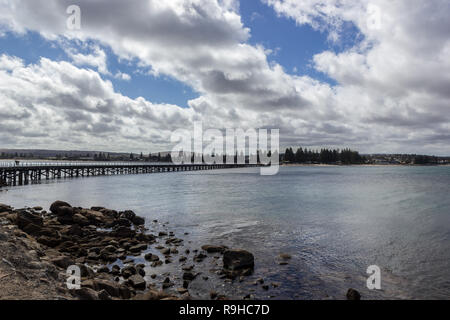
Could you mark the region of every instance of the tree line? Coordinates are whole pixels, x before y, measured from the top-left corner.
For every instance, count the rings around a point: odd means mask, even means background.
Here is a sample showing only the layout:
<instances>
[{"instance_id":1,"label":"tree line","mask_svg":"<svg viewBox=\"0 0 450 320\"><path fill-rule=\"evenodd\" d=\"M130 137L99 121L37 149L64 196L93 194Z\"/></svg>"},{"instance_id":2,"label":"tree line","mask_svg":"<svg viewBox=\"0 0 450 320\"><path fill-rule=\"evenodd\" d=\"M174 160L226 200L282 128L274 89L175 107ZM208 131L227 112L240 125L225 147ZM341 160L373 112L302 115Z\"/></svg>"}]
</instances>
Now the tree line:
<instances>
[{"instance_id":1,"label":"tree line","mask_svg":"<svg viewBox=\"0 0 450 320\"><path fill-rule=\"evenodd\" d=\"M294 152L294 150L291 146L291 148L287 148L285 153L281 160L285 162L296 163L310 163L331 164L335 163L350 164L362 164L366 162L366 158L360 155L359 152L349 149L345 149L341 150L337 149L329 150L331 149L321 149L321 151L304 149L301 147Z\"/></svg>"}]
</instances>

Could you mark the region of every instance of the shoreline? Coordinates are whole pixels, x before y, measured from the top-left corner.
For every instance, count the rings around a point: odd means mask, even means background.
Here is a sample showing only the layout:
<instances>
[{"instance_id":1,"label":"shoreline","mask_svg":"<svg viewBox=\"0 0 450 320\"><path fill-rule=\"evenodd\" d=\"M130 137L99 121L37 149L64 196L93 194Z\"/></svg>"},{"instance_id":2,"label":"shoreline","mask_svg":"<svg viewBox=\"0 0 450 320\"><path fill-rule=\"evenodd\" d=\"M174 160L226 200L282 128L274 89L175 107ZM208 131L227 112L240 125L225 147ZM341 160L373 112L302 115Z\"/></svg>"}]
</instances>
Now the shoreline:
<instances>
[{"instance_id":1,"label":"shoreline","mask_svg":"<svg viewBox=\"0 0 450 320\"><path fill-rule=\"evenodd\" d=\"M56 300L190 300L199 297L198 293L191 295L191 283L195 281L212 284L215 289L208 292L201 292L201 296L221 300L229 299L219 291L224 282L233 283L241 282L253 274L255 260L253 254L241 249L231 249L221 245L204 245L200 248L190 248L183 240L167 229L167 223L161 225L167 230L152 234L146 226L160 224L156 220L149 222L130 211L119 212L101 207L86 209L73 207L63 201L55 201L48 212L40 207L16 209L6 205L0 204L0 268L0 300L25 299ZM81 287L77 289L67 289L67 268L77 266L81 272ZM164 265L171 265L179 270L178 275L164 271ZM254 283L268 291L271 284L265 284L262 278ZM280 255L281 264L288 264L290 255ZM251 291L239 298L244 300L253 299Z\"/></svg>"}]
</instances>

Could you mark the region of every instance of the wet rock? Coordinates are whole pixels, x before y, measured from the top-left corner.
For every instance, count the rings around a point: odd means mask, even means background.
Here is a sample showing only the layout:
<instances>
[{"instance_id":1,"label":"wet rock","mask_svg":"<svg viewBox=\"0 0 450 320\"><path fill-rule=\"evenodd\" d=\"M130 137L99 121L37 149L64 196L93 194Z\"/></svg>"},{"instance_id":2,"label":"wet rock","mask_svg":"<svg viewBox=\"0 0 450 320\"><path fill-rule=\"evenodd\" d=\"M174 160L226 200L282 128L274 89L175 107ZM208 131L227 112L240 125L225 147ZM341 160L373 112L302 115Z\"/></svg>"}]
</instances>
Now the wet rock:
<instances>
[{"instance_id":1,"label":"wet rock","mask_svg":"<svg viewBox=\"0 0 450 320\"><path fill-rule=\"evenodd\" d=\"M213 291L211 291L210 294L210 299L213 300L217 298L218 296L217 292Z\"/></svg>"},{"instance_id":2,"label":"wet rock","mask_svg":"<svg viewBox=\"0 0 450 320\"><path fill-rule=\"evenodd\" d=\"M116 228L114 228L114 229L111 233L113 236L121 238L131 238L135 236L136 234L136 232L130 228L124 226L120 226Z\"/></svg>"},{"instance_id":3,"label":"wet rock","mask_svg":"<svg viewBox=\"0 0 450 320\"><path fill-rule=\"evenodd\" d=\"M54 238L46 236L41 236L37 239L37 243L38 242L49 247L54 248L58 246L62 241L62 240L58 238Z\"/></svg>"},{"instance_id":4,"label":"wet rock","mask_svg":"<svg viewBox=\"0 0 450 320\"><path fill-rule=\"evenodd\" d=\"M183 280L187 280L190 281L194 280L197 276L197 275L191 272L185 272L183 275Z\"/></svg>"},{"instance_id":5,"label":"wet rock","mask_svg":"<svg viewBox=\"0 0 450 320\"><path fill-rule=\"evenodd\" d=\"M136 217L136 215L133 211L129 210L125 211L124 211L120 213L120 217L131 221L132 220Z\"/></svg>"},{"instance_id":6,"label":"wet rock","mask_svg":"<svg viewBox=\"0 0 450 320\"><path fill-rule=\"evenodd\" d=\"M74 214L72 220L74 221L72 222L81 226L88 226L90 224L89 219L84 216L80 214Z\"/></svg>"},{"instance_id":7,"label":"wet rock","mask_svg":"<svg viewBox=\"0 0 450 320\"><path fill-rule=\"evenodd\" d=\"M223 258L223 265L224 269L234 270L250 268L250 269L254 268L254 255L249 252L244 250L238 249L232 250L225 250Z\"/></svg>"},{"instance_id":8,"label":"wet rock","mask_svg":"<svg viewBox=\"0 0 450 320\"><path fill-rule=\"evenodd\" d=\"M174 285L170 280L170 278L166 277L162 285L162 288L165 289L166 289L173 286Z\"/></svg>"},{"instance_id":9,"label":"wet rock","mask_svg":"<svg viewBox=\"0 0 450 320\"><path fill-rule=\"evenodd\" d=\"M148 245L146 244L140 244L132 247L130 247L129 251L133 253L140 253L142 251L147 249L148 247Z\"/></svg>"},{"instance_id":10,"label":"wet rock","mask_svg":"<svg viewBox=\"0 0 450 320\"><path fill-rule=\"evenodd\" d=\"M161 250L161 253L164 255L170 255L170 248L165 248Z\"/></svg>"},{"instance_id":11,"label":"wet rock","mask_svg":"<svg viewBox=\"0 0 450 320\"><path fill-rule=\"evenodd\" d=\"M11 206L4 204L0 203L0 211L2 211L9 212L13 210Z\"/></svg>"},{"instance_id":12,"label":"wet rock","mask_svg":"<svg viewBox=\"0 0 450 320\"><path fill-rule=\"evenodd\" d=\"M78 290L74 290L74 294L81 300L99 300L99 296L96 291L91 288L85 287L82 288Z\"/></svg>"},{"instance_id":13,"label":"wet rock","mask_svg":"<svg viewBox=\"0 0 450 320\"><path fill-rule=\"evenodd\" d=\"M107 266L103 266L97 269L97 273L109 273L110 271L108 267Z\"/></svg>"},{"instance_id":14,"label":"wet rock","mask_svg":"<svg viewBox=\"0 0 450 320\"><path fill-rule=\"evenodd\" d=\"M137 273L137 274L142 275L140 276L145 277L146 274L145 270L145 266L138 266L136 267Z\"/></svg>"},{"instance_id":15,"label":"wet rock","mask_svg":"<svg viewBox=\"0 0 450 320\"><path fill-rule=\"evenodd\" d=\"M350 288L346 294L347 300L352 300L354 301L361 300L361 296L359 292L357 290Z\"/></svg>"},{"instance_id":16,"label":"wet rock","mask_svg":"<svg viewBox=\"0 0 450 320\"><path fill-rule=\"evenodd\" d=\"M121 219L115 220L114 225L124 226L127 227L131 227L131 223L130 220L123 218L119 218Z\"/></svg>"},{"instance_id":17,"label":"wet rock","mask_svg":"<svg viewBox=\"0 0 450 320\"><path fill-rule=\"evenodd\" d=\"M58 222L62 224L72 224L74 220L73 219L75 213L74 208L66 206L61 206L56 210L56 214L58 217Z\"/></svg>"},{"instance_id":18,"label":"wet rock","mask_svg":"<svg viewBox=\"0 0 450 320\"><path fill-rule=\"evenodd\" d=\"M132 222L133 224L138 226L146 224L145 223L145 218L137 216L135 216L132 220Z\"/></svg>"},{"instance_id":19,"label":"wet rock","mask_svg":"<svg viewBox=\"0 0 450 320\"><path fill-rule=\"evenodd\" d=\"M148 292L141 294L137 295L132 299L134 300L149 301L153 301L165 299L170 296L169 295L161 291L154 290L149 290Z\"/></svg>"},{"instance_id":20,"label":"wet rock","mask_svg":"<svg viewBox=\"0 0 450 320\"><path fill-rule=\"evenodd\" d=\"M41 227L43 226L43 220L41 216L36 215L24 210L25 211L19 211L17 214L16 219L16 223L19 228L23 230L27 225L32 224Z\"/></svg>"},{"instance_id":21,"label":"wet rock","mask_svg":"<svg viewBox=\"0 0 450 320\"><path fill-rule=\"evenodd\" d=\"M145 290L146 287L146 283L143 277L137 274L132 276L128 279L128 282L131 286L137 290Z\"/></svg>"},{"instance_id":22,"label":"wet rock","mask_svg":"<svg viewBox=\"0 0 450 320\"><path fill-rule=\"evenodd\" d=\"M111 270L111 274L116 276L120 274L120 267L117 265L113 265Z\"/></svg>"},{"instance_id":23,"label":"wet rock","mask_svg":"<svg viewBox=\"0 0 450 320\"><path fill-rule=\"evenodd\" d=\"M285 253L281 253L283 254L280 254L280 258L284 260L290 260L292 258L291 255Z\"/></svg>"},{"instance_id":24,"label":"wet rock","mask_svg":"<svg viewBox=\"0 0 450 320\"><path fill-rule=\"evenodd\" d=\"M163 265L163 262L161 261L156 261L152 263L151 266L152 267L157 267Z\"/></svg>"},{"instance_id":25,"label":"wet rock","mask_svg":"<svg viewBox=\"0 0 450 320\"><path fill-rule=\"evenodd\" d=\"M101 300L112 300L112 298L110 294L105 290L100 290L102 291L98 292L98 298Z\"/></svg>"},{"instance_id":26,"label":"wet rock","mask_svg":"<svg viewBox=\"0 0 450 320\"><path fill-rule=\"evenodd\" d=\"M144 256L147 261L149 261L153 262L158 261L160 260L158 256L151 253L148 253Z\"/></svg>"},{"instance_id":27,"label":"wet rock","mask_svg":"<svg viewBox=\"0 0 450 320\"><path fill-rule=\"evenodd\" d=\"M195 263L196 262L201 262L208 256L204 255L206 254L200 253L196 255L195 255L193 259Z\"/></svg>"},{"instance_id":28,"label":"wet rock","mask_svg":"<svg viewBox=\"0 0 450 320\"><path fill-rule=\"evenodd\" d=\"M93 277L95 274L93 270L89 267L83 264L77 263L76 266L80 267L81 277L87 278L85 277Z\"/></svg>"},{"instance_id":29,"label":"wet rock","mask_svg":"<svg viewBox=\"0 0 450 320\"><path fill-rule=\"evenodd\" d=\"M226 246L222 246L208 245L204 245L203 247L202 245L202 250L203 250L209 253L223 253L227 248Z\"/></svg>"},{"instance_id":30,"label":"wet rock","mask_svg":"<svg viewBox=\"0 0 450 320\"><path fill-rule=\"evenodd\" d=\"M188 289L184 288L177 288L177 292L182 295L186 293L188 293Z\"/></svg>"},{"instance_id":31,"label":"wet rock","mask_svg":"<svg viewBox=\"0 0 450 320\"><path fill-rule=\"evenodd\" d=\"M71 207L71 205L66 202L62 201L56 201L50 206L50 210L53 214L57 214L57 210L61 207Z\"/></svg>"},{"instance_id":32,"label":"wet rock","mask_svg":"<svg viewBox=\"0 0 450 320\"><path fill-rule=\"evenodd\" d=\"M124 278L127 279L136 274L137 272L136 268L133 266L126 266L122 269L121 273Z\"/></svg>"},{"instance_id":33,"label":"wet rock","mask_svg":"<svg viewBox=\"0 0 450 320\"><path fill-rule=\"evenodd\" d=\"M98 290L105 290L110 296L115 297L121 297L120 290L120 285L117 283L112 281L100 279L97 279L93 281L93 286Z\"/></svg>"},{"instance_id":34,"label":"wet rock","mask_svg":"<svg viewBox=\"0 0 450 320\"><path fill-rule=\"evenodd\" d=\"M38 236L42 234L42 227L34 224L32 223L28 223L30 224L25 225L22 229L25 233L34 236Z\"/></svg>"},{"instance_id":35,"label":"wet rock","mask_svg":"<svg viewBox=\"0 0 450 320\"><path fill-rule=\"evenodd\" d=\"M61 268L66 269L70 266L75 265L75 261L70 258L71 257L65 256L61 256L51 259L51 262L57 266Z\"/></svg>"}]
</instances>

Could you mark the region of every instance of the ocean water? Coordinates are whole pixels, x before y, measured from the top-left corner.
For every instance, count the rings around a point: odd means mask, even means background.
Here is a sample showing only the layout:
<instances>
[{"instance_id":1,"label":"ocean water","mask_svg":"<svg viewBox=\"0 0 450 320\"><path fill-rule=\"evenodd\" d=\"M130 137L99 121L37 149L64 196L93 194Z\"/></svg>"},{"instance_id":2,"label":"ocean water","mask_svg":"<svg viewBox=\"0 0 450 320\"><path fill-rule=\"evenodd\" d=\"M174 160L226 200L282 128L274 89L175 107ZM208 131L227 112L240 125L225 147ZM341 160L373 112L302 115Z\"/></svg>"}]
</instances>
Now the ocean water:
<instances>
[{"instance_id":1,"label":"ocean water","mask_svg":"<svg viewBox=\"0 0 450 320\"><path fill-rule=\"evenodd\" d=\"M256 298L271 299L343 299L348 288L356 288L366 299L450 299L450 167L349 166L345 167L282 167L278 176L260 176L257 168L145 175L133 175L57 180L35 185L12 187L0 192L0 202L18 207L39 205L47 208L55 200L65 200L75 206L102 206L118 210L130 209L147 218L149 230L157 228L150 223L154 219L169 223L169 229L185 240L185 244L192 249L205 244L222 244L251 251L256 259L255 274L243 283L219 284L220 280L192 285L198 297L204 297L204 291L215 289L237 299L250 290ZM367 268L372 264L381 268L381 290L370 290L366 288ZM252 280L263 276L267 283L278 283L278 287L265 291L258 286L252 286ZM293 257L287 266L279 266L279 253L288 253Z\"/></svg>"}]
</instances>

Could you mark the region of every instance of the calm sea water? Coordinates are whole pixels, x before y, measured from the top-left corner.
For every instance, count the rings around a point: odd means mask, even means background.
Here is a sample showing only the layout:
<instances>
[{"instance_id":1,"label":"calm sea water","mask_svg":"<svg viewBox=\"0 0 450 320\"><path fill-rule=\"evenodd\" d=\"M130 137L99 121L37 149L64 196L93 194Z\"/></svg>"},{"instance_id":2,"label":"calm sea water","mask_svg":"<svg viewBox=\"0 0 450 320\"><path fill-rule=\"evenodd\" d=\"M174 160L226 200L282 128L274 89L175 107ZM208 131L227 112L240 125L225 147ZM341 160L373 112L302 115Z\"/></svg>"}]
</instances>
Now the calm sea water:
<instances>
[{"instance_id":1,"label":"calm sea water","mask_svg":"<svg viewBox=\"0 0 450 320\"><path fill-rule=\"evenodd\" d=\"M255 278L264 277L268 283L277 282L280 286L267 292L257 287L253 288L255 296L261 298L313 299L344 298L348 287L357 288L365 298L422 298L427 299L450 298L450 167L283 167L277 177L260 176L257 168L216 171L105 177L53 181L42 184L10 188L0 193L0 201L17 207L41 205L47 208L55 199L64 200L76 206L103 206L117 210L132 209L138 214L148 217L149 222L154 219L170 222L170 227L193 248L205 244L224 244L230 247L246 249L254 253L256 260ZM366 288L366 268L371 265L378 265L382 272L382 291L371 291ZM242 283L238 289L234 286L225 286L221 289L237 297L251 287ZM289 253L293 257L288 266L279 266L277 256L281 253Z\"/></svg>"}]
</instances>

